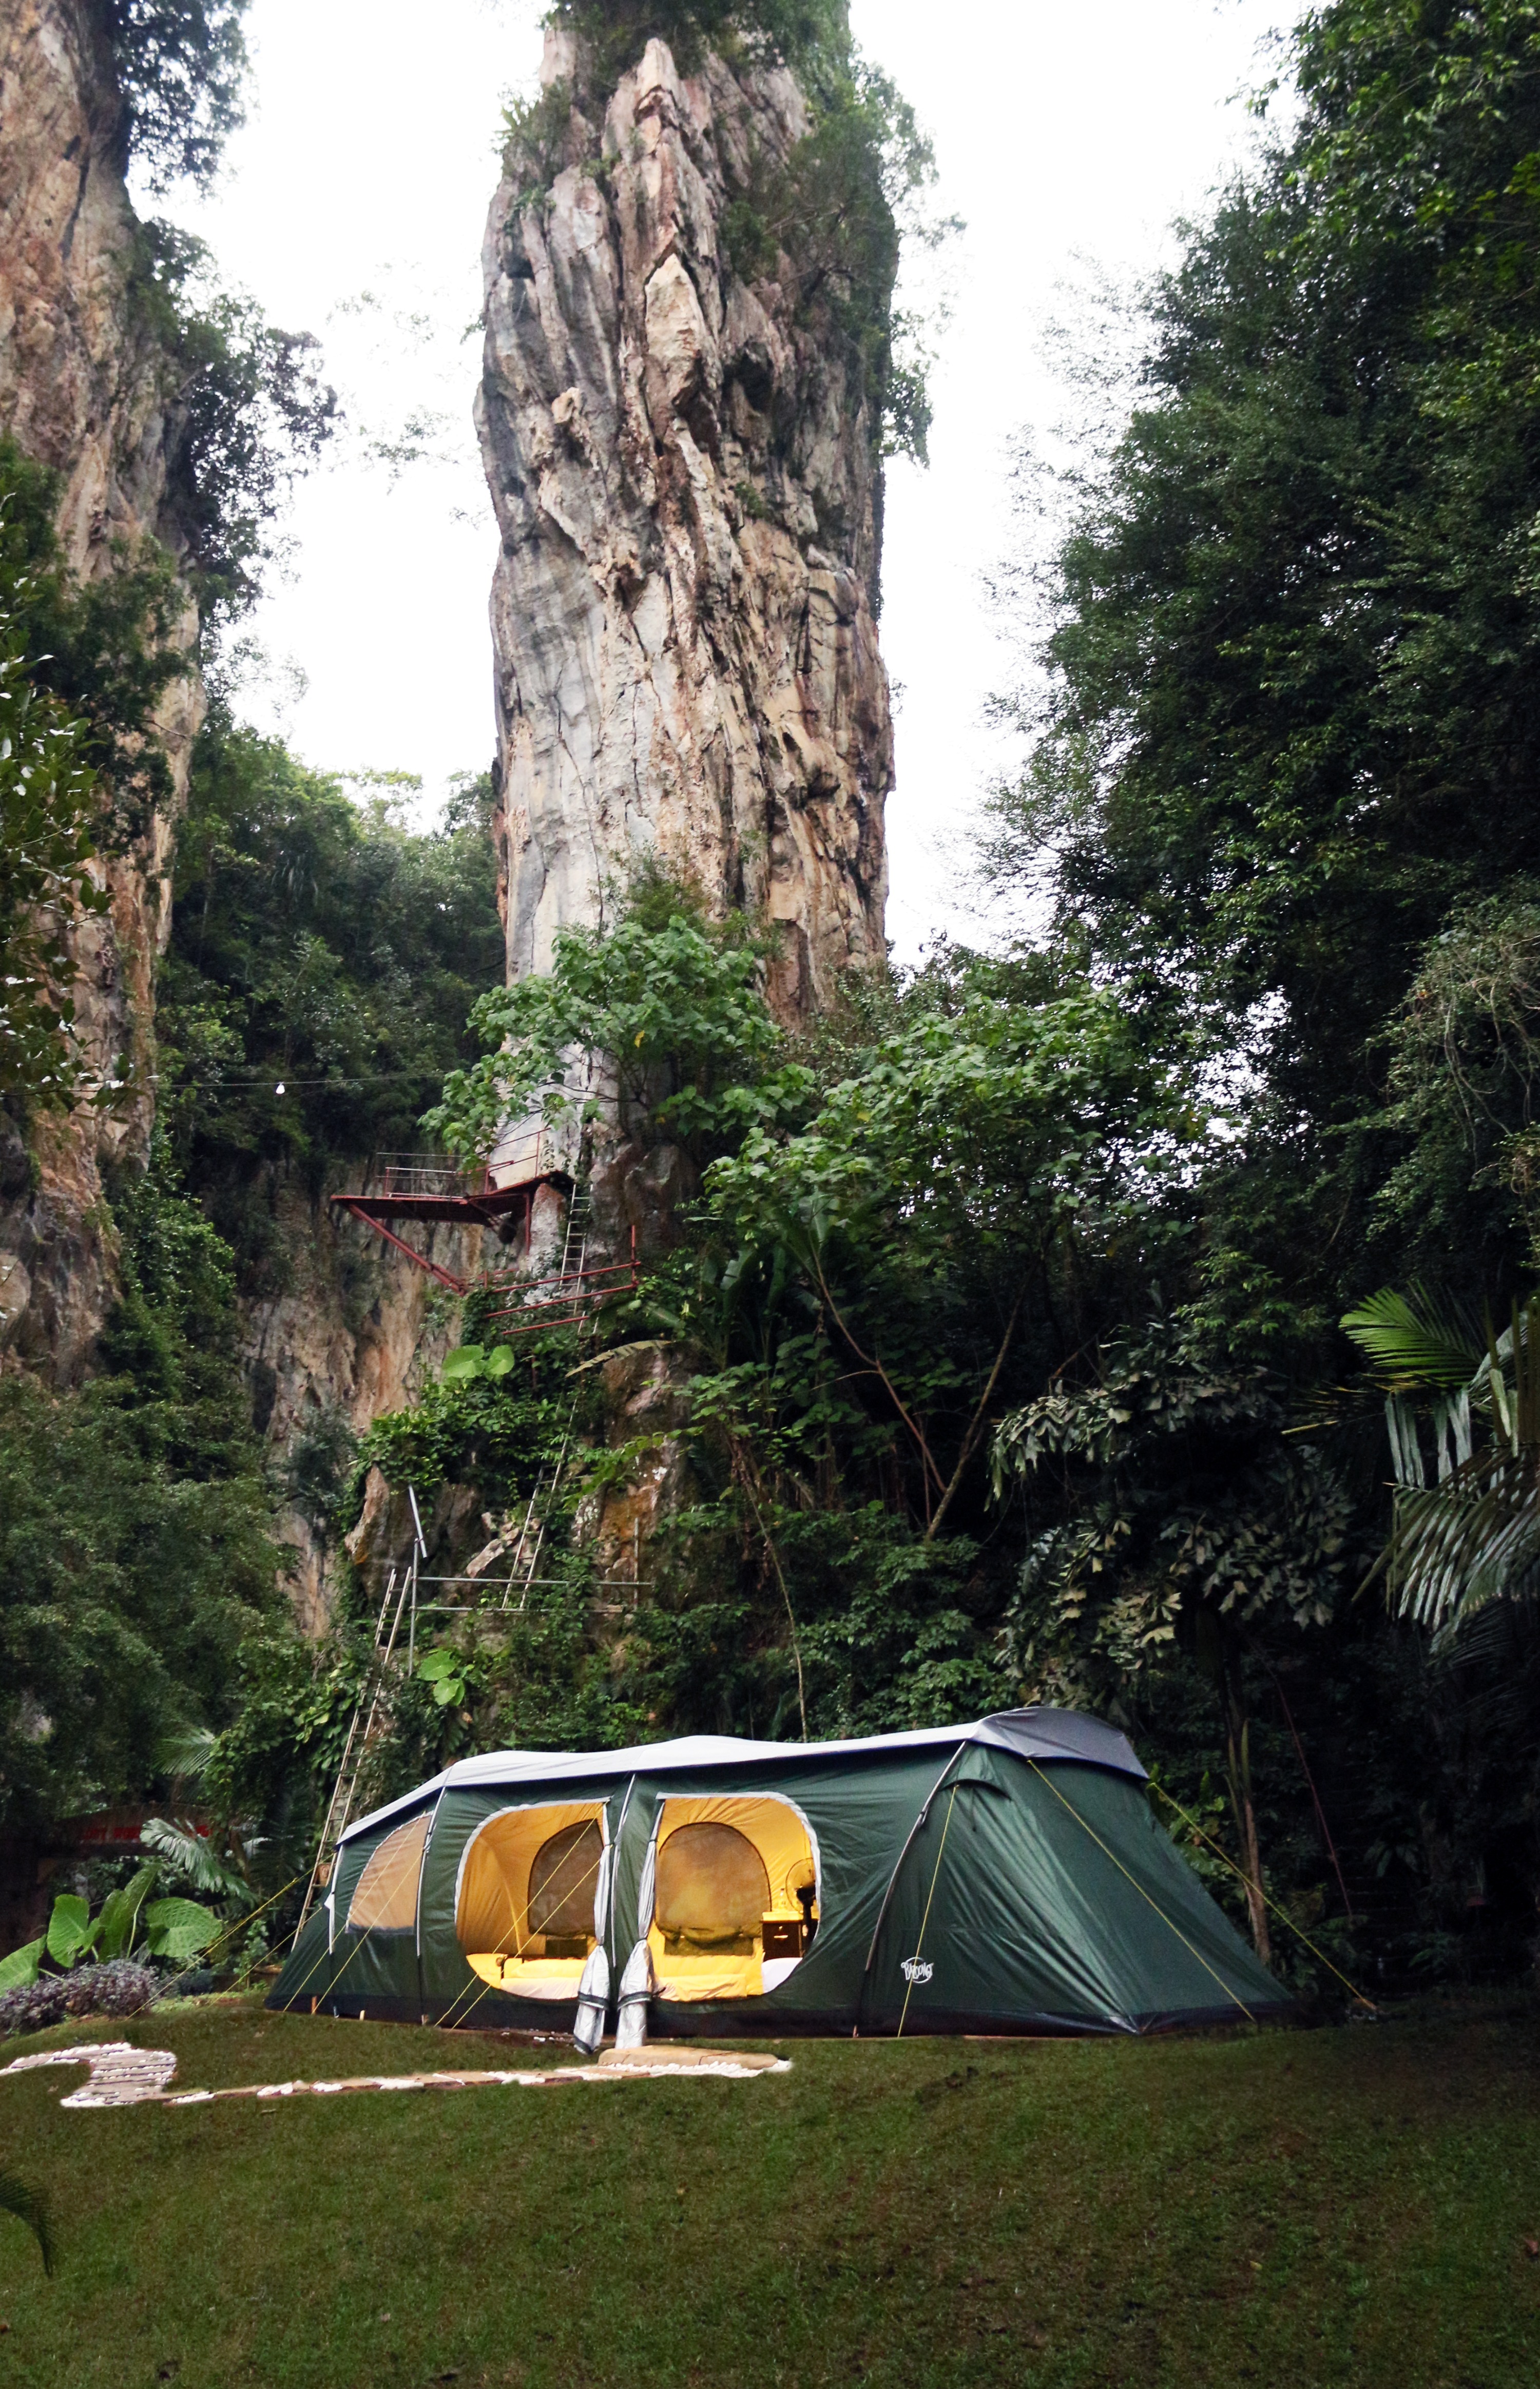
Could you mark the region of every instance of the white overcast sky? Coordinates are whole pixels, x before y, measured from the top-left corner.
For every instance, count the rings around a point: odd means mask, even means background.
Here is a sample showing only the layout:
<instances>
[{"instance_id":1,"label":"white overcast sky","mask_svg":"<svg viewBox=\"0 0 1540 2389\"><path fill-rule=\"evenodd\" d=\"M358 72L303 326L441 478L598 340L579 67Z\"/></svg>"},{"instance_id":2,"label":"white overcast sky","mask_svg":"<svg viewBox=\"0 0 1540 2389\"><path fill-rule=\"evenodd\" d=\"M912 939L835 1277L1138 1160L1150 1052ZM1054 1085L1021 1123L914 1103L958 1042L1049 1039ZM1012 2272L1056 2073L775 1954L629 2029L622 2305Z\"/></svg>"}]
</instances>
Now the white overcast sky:
<instances>
[{"instance_id":1,"label":"white overcast sky","mask_svg":"<svg viewBox=\"0 0 1540 2389\"><path fill-rule=\"evenodd\" d=\"M255 65L249 113L211 199L140 200L203 235L226 281L250 291L276 325L319 335L352 425L328 464L301 486L288 521L290 559L248 628L268 659L248 683L247 711L325 769L411 771L436 801L452 773L485 767L493 746L487 596L496 543L468 419L477 366L478 247L494 183L501 100L536 82L542 0L439 0L428 13L404 0L251 0L247 30ZM1265 37L1292 13L1266 0L1078 0L1074 8L1012 6L1012 0L852 0L857 37L912 101L935 145L941 208L967 220L950 258L953 314L935 372L930 470L890 467L882 635L888 670L899 686L897 790L890 805L890 939L907 961L934 929L970 930L955 878L974 806L1003 753L983 719L985 699L1010 676L983 583L1011 540L1009 443L1024 428L1045 443L1072 403L1054 374L1051 324L1064 309L1063 287L1097 273L1128 283L1170 256L1172 219L1198 209L1254 137L1239 95L1266 78ZM374 453L416 417L439 417L426 457L396 473Z\"/></svg>"}]
</instances>

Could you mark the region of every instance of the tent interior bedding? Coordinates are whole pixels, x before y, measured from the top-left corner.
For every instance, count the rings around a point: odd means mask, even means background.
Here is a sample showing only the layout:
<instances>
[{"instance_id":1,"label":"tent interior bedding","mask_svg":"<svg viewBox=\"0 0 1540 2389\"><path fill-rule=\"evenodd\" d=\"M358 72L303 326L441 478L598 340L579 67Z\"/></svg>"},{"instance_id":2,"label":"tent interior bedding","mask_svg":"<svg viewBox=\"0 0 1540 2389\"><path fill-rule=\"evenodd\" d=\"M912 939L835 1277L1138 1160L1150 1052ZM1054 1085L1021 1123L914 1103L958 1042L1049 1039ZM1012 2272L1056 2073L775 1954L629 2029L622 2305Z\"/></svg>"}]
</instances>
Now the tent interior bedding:
<instances>
[{"instance_id":1,"label":"tent interior bedding","mask_svg":"<svg viewBox=\"0 0 1540 2389\"><path fill-rule=\"evenodd\" d=\"M324 1902L300 1937L268 2003L383 2017L516 2027L614 2029L619 2007L668 2037L957 2031L1132 2032L1283 2009L1287 2001L1153 1819L1139 1762L1123 1735L1091 1718L1042 1708L1005 1713L967 1725L831 1744L769 1744L703 1736L617 1752L491 1754L461 1763L347 1831Z\"/></svg>"}]
</instances>

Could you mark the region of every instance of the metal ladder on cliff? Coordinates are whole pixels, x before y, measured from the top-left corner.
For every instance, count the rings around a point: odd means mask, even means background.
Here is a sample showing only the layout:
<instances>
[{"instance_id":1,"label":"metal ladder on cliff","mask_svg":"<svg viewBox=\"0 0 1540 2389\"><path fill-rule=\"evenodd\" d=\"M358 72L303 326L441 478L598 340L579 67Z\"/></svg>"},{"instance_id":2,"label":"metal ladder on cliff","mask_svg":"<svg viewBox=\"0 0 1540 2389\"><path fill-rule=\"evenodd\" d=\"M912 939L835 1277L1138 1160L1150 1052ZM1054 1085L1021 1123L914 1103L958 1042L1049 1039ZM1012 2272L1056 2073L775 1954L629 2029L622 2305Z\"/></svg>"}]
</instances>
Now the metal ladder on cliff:
<instances>
[{"instance_id":1,"label":"metal ladder on cliff","mask_svg":"<svg viewBox=\"0 0 1540 2389\"><path fill-rule=\"evenodd\" d=\"M575 1391L555 1459L541 1470L531 1491L501 1604L503 1609L525 1610L544 1549L547 1521L565 1472L578 1401ZM592 1220L591 1192L586 1180L574 1185L566 1223L562 1258L557 1281L564 1299L568 1285L575 1284L580 1299Z\"/></svg>"},{"instance_id":2,"label":"metal ladder on cliff","mask_svg":"<svg viewBox=\"0 0 1540 2389\"><path fill-rule=\"evenodd\" d=\"M372 1657L349 1729L336 1782L327 1807L295 1938L302 1932L318 1893L329 1884L340 1841L351 1818L354 1804L369 1755L388 1728L393 1712L395 1685L400 1664L398 1651L403 1619L407 1621L408 1665L414 1651L419 1559L426 1554L414 1492L409 1488L415 1534L410 1564L391 1568L376 1622Z\"/></svg>"}]
</instances>

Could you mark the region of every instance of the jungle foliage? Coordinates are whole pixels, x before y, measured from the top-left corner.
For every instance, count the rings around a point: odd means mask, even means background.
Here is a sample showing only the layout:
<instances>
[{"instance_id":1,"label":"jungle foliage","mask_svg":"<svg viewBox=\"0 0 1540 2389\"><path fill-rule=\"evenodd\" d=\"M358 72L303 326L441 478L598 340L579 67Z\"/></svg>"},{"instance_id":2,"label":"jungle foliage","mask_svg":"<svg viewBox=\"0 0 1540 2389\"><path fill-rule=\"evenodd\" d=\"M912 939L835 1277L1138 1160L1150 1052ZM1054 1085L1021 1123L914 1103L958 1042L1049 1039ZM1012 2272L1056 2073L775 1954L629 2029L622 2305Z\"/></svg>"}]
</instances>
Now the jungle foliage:
<instances>
[{"instance_id":1,"label":"jungle foliage","mask_svg":"<svg viewBox=\"0 0 1540 2389\"><path fill-rule=\"evenodd\" d=\"M0 1825L11 1832L42 1832L58 1819L146 1794L161 1778L156 1754L166 1733L193 1718L223 1724L233 1713L237 1655L248 1637L283 1617L274 1548L268 1536L272 1499L250 1428L228 1252L195 1206L174 1189L162 1154L147 1176L120 1183L112 1198L123 1292L103 1335L102 1373L80 1389L52 1395L29 1376L0 1379L0 1629L5 1692L0 1698Z\"/></svg>"},{"instance_id":2,"label":"jungle foliage","mask_svg":"<svg viewBox=\"0 0 1540 2389\"><path fill-rule=\"evenodd\" d=\"M1156 1035L1205 1054L1229 1118L1203 1160L1189 1265L1133 1317L1097 1302L1095 1343L1002 1433L999 1462L1025 1484L1035 1530L1014 1625L1055 1671L1146 1635L1162 1602L1196 1657L1208 1613L1251 1669L1279 1654L1265 1613L1300 1615L1296 1567L1314 1549L1348 1591L1383 1551L1402 1626L1379 1625L1367 1592L1321 1629L1308 1705L1386 1685L1391 1634L1414 1663L1403 1722L1437 1757L1413 1813L1348 1860L1371 1910L1386 1884L1415 1893L1428 1963L1472 1947L1496 1914L1521 1938L1538 1861L1540 1737L1527 1576L1502 1566L1501 1530L1520 1560L1534 1540L1521 1503L1483 1544L1498 1483L1533 1474L1519 1420L1466 1461L1448 1443L1451 1388L1410 1372L1394 1399L1394 1539L1380 1396L1336 1322L1425 1278L1436 1311L1469 1322L1461 1386L1487 1411L1526 1361L1521 1326L1504 1361L1483 1315L1504 1326L1534 1271L1531 1165L1535 724L1536 292L1529 268L1540 181L1540 11L1347 1L1307 16L1293 39L1299 120L1187 235L1181 263L1156 287L1128 428L1071 496L1071 525L1048 575L1042 678L1012 702L1031 746L1026 769L995 801L994 884L1048 886L1057 928ZM1435 1651L1422 1635L1491 1594L1495 1569L1509 1598ZM1192 1525L1190 1462L1224 1456ZM1266 1392L1225 1417L1238 1364ZM1328 1806L1342 1826L1332 1755L1317 1749ZM1402 1768L1380 1746L1377 1802ZM1161 1673L1147 1647L1142 1704Z\"/></svg>"},{"instance_id":3,"label":"jungle foliage","mask_svg":"<svg viewBox=\"0 0 1540 2389\"><path fill-rule=\"evenodd\" d=\"M217 702L196 746L187 810L177 843L172 944L159 978L160 1118L180 1168L235 1252L243 1291L271 1290L283 1283L284 1255L273 1216L279 1182L291 1178L317 1201L339 1161L415 1144L417 1115L458 1056L470 1054L465 1018L475 997L502 965L486 783L465 781L442 827L418 835L401 817L416 784L366 776L356 803L337 779L305 769L281 745L241 725Z\"/></svg>"},{"instance_id":4,"label":"jungle foliage","mask_svg":"<svg viewBox=\"0 0 1540 2389\"><path fill-rule=\"evenodd\" d=\"M205 191L213 179L226 137L245 121L240 96L248 62L242 29L248 0L108 0L107 16L112 59L123 107L121 140L125 159L139 165L157 193L184 176Z\"/></svg>"}]
</instances>

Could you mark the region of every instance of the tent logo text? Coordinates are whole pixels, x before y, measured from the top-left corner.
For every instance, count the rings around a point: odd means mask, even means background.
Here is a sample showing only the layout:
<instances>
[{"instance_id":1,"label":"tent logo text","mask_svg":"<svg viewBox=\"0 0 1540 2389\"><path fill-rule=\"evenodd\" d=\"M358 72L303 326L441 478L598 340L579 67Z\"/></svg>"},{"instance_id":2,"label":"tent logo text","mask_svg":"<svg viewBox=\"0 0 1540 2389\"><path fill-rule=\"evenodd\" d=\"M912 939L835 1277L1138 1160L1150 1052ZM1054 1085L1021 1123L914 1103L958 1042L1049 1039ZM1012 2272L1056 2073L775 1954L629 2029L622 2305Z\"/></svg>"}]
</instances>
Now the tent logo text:
<instances>
[{"instance_id":1,"label":"tent logo text","mask_svg":"<svg viewBox=\"0 0 1540 2389\"><path fill-rule=\"evenodd\" d=\"M928 1983L933 1978L934 1969L931 1961L913 1956L902 1961L900 1970L911 1986Z\"/></svg>"}]
</instances>

